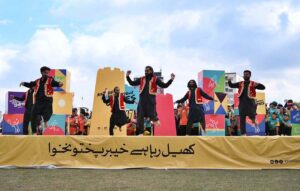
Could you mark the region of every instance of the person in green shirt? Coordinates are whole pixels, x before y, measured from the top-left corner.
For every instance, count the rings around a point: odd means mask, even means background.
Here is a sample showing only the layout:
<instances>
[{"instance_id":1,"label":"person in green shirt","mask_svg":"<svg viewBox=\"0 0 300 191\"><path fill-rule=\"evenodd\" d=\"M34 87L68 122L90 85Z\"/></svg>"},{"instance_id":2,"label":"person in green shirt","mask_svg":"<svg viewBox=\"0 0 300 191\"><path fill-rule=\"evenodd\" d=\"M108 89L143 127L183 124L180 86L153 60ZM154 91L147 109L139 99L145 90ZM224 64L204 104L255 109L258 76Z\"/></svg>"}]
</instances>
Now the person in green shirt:
<instances>
[{"instance_id":1,"label":"person in green shirt","mask_svg":"<svg viewBox=\"0 0 300 191\"><path fill-rule=\"evenodd\" d=\"M280 124L278 116L279 115L275 112L273 112L270 116L268 120L268 129L269 127L268 131L269 131L268 133L270 136L279 135L279 128Z\"/></svg>"},{"instance_id":2,"label":"person in green shirt","mask_svg":"<svg viewBox=\"0 0 300 191\"><path fill-rule=\"evenodd\" d=\"M227 108L227 112L225 116L225 135L228 136L232 136L234 131L232 121L234 117L234 111L231 106L232 105L228 105Z\"/></svg>"},{"instance_id":3,"label":"person in green shirt","mask_svg":"<svg viewBox=\"0 0 300 191\"><path fill-rule=\"evenodd\" d=\"M283 123L282 121L283 128L283 132L281 133L285 136L291 136L292 127L290 119L290 116L288 114L284 114Z\"/></svg>"},{"instance_id":4,"label":"person in green shirt","mask_svg":"<svg viewBox=\"0 0 300 191\"><path fill-rule=\"evenodd\" d=\"M279 112L277 108L278 104L276 101L272 101L274 102L270 103L268 111L268 113L270 116L275 112L277 114L279 114Z\"/></svg>"}]
</instances>

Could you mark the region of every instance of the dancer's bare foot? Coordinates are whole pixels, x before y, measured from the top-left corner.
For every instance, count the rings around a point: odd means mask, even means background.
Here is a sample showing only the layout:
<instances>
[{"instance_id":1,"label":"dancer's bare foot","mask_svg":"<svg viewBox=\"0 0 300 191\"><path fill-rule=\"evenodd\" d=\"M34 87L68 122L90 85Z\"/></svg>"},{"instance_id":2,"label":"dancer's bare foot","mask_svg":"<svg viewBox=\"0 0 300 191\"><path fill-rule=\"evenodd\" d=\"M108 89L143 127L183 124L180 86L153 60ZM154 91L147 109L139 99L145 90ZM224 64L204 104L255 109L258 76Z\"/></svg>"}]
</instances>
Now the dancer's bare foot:
<instances>
[{"instance_id":1,"label":"dancer's bare foot","mask_svg":"<svg viewBox=\"0 0 300 191\"><path fill-rule=\"evenodd\" d=\"M259 133L259 130L258 121L255 119L253 123L254 123L255 131L257 133Z\"/></svg>"},{"instance_id":2,"label":"dancer's bare foot","mask_svg":"<svg viewBox=\"0 0 300 191\"><path fill-rule=\"evenodd\" d=\"M161 125L159 120L151 122L157 127L161 127L159 126Z\"/></svg>"}]
</instances>

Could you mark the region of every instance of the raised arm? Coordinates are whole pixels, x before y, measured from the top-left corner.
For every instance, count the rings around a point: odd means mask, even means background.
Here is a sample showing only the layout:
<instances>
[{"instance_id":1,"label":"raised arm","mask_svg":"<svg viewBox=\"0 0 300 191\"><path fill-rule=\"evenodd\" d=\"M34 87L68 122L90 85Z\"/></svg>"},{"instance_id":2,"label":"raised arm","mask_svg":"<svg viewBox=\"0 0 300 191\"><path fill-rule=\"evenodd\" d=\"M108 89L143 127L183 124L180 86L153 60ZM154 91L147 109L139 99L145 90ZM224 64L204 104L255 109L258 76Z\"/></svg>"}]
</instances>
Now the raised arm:
<instances>
[{"instance_id":1,"label":"raised arm","mask_svg":"<svg viewBox=\"0 0 300 191\"><path fill-rule=\"evenodd\" d=\"M126 76L126 78L128 82L131 86L136 86L140 85L140 83L141 79L139 78L135 79L137 80L132 81L130 77L131 71L127 71Z\"/></svg>"},{"instance_id":2,"label":"raised arm","mask_svg":"<svg viewBox=\"0 0 300 191\"><path fill-rule=\"evenodd\" d=\"M14 99L21 102L25 101L25 93L22 97L18 97L12 96L12 99Z\"/></svg>"},{"instance_id":3,"label":"raised arm","mask_svg":"<svg viewBox=\"0 0 300 191\"><path fill-rule=\"evenodd\" d=\"M63 85L63 83L61 82L59 82L53 79L51 83L51 86L54 87L62 87Z\"/></svg>"},{"instance_id":4,"label":"raised arm","mask_svg":"<svg viewBox=\"0 0 300 191\"><path fill-rule=\"evenodd\" d=\"M164 88L168 88L172 83L175 78L175 76L172 72L171 77L171 79L166 83L163 82L159 79L157 79L156 83L159 87Z\"/></svg>"},{"instance_id":5,"label":"raised arm","mask_svg":"<svg viewBox=\"0 0 300 191\"><path fill-rule=\"evenodd\" d=\"M261 90L265 90L265 86L263 84L259 83L255 83L255 89Z\"/></svg>"},{"instance_id":6,"label":"raised arm","mask_svg":"<svg viewBox=\"0 0 300 191\"><path fill-rule=\"evenodd\" d=\"M184 103L188 98L188 94L184 94L186 95L181 99L176 101L175 103Z\"/></svg>"},{"instance_id":7,"label":"raised arm","mask_svg":"<svg viewBox=\"0 0 300 191\"><path fill-rule=\"evenodd\" d=\"M106 98L105 94L103 94L102 98L103 104L104 102L107 106L110 102L109 96L108 99Z\"/></svg>"},{"instance_id":8,"label":"raised arm","mask_svg":"<svg viewBox=\"0 0 300 191\"><path fill-rule=\"evenodd\" d=\"M167 88L172 84L173 80L171 79L166 83L165 83L159 79L157 79L156 83L159 87L163 88Z\"/></svg>"},{"instance_id":9,"label":"raised arm","mask_svg":"<svg viewBox=\"0 0 300 191\"><path fill-rule=\"evenodd\" d=\"M32 82L27 83L29 82L22 82L21 81L20 86L23 86L29 88L33 88L36 84L36 82L34 81L30 81Z\"/></svg>"},{"instance_id":10,"label":"raised arm","mask_svg":"<svg viewBox=\"0 0 300 191\"><path fill-rule=\"evenodd\" d=\"M230 88L239 88L239 82L235 83L232 83L231 80L228 80L228 84Z\"/></svg>"},{"instance_id":11,"label":"raised arm","mask_svg":"<svg viewBox=\"0 0 300 191\"><path fill-rule=\"evenodd\" d=\"M202 97L204 97L206 99L210 100L214 100L214 98L213 98L207 94L200 88L200 90Z\"/></svg>"}]
</instances>

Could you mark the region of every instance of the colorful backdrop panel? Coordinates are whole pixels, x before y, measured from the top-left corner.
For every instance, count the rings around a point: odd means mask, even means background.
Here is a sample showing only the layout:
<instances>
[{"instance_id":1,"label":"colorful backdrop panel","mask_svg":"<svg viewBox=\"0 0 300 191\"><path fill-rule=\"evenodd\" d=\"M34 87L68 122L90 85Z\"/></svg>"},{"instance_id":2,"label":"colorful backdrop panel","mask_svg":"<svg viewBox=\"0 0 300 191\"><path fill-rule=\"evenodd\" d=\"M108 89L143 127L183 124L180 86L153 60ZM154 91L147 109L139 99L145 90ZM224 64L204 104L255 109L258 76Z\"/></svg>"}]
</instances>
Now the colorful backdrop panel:
<instances>
[{"instance_id":1,"label":"colorful backdrop panel","mask_svg":"<svg viewBox=\"0 0 300 191\"><path fill-rule=\"evenodd\" d=\"M206 136L225 136L225 115L220 115L214 114L212 115L205 115L206 129Z\"/></svg>"},{"instance_id":2,"label":"colorful backdrop panel","mask_svg":"<svg viewBox=\"0 0 300 191\"><path fill-rule=\"evenodd\" d=\"M291 123L296 124L300 124L300 111L291 111Z\"/></svg>"},{"instance_id":3,"label":"colorful backdrop panel","mask_svg":"<svg viewBox=\"0 0 300 191\"><path fill-rule=\"evenodd\" d=\"M127 104L126 102L126 109L129 110L137 110L137 105L139 101L139 86L133 86L125 85L125 93L126 91L125 95L129 100L133 100L137 103L131 104Z\"/></svg>"},{"instance_id":4,"label":"colorful backdrop panel","mask_svg":"<svg viewBox=\"0 0 300 191\"><path fill-rule=\"evenodd\" d=\"M23 114L4 114L3 116L3 120L1 124L2 126L2 134L11 135L22 135L23 133Z\"/></svg>"},{"instance_id":5,"label":"colorful backdrop panel","mask_svg":"<svg viewBox=\"0 0 300 191\"><path fill-rule=\"evenodd\" d=\"M12 96L19 97L23 97L25 93L23 92L18 92L8 91L6 95L6 109L5 113L10 114L23 114L25 111L25 103L23 102L18 101L14 99L12 99Z\"/></svg>"},{"instance_id":6,"label":"colorful backdrop panel","mask_svg":"<svg viewBox=\"0 0 300 191\"><path fill-rule=\"evenodd\" d=\"M160 126L155 126L154 135L157 136L176 136L176 129L175 120L174 109L173 98L171 94L165 94L167 95L160 94L156 96L156 98L157 106L156 106L158 117L160 121Z\"/></svg>"},{"instance_id":7,"label":"colorful backdrop panel","mask_svg":"<svg viewBox=\"0 0 300 191\"><path fill-rule=\"evenodd\" d=\"M66 129L66 115L57 115L53 114L48 122L48 127L43 129L43 135L65 135Z\"/></svg>"},{"instance_id":8,"label":"colorful backdrop panel","mask_svg":"<svg viewBox=\"0 0 300 191\"><path fill-rule=\"evenodd\" d=\"M59 82L63 82L63 86L61 87L54 87L54 91L59 92L69 92L70 90L70 85L71 75L69 71L65 69L52 69L49 74L49 76L52 76L55 80Z\"/></svg>"},{"instance_id":9,"label":"colorful backdrop panel","mask_svg":"<svg viewBox=\"0 0 300 191\"><path fill-rule=\"evenodd\" d=\"M55 114L66 115L70 115L72 114L73 98L73 93L58 92L54 92L53 99L53 113Z\"/></svg>"}]
</instances>

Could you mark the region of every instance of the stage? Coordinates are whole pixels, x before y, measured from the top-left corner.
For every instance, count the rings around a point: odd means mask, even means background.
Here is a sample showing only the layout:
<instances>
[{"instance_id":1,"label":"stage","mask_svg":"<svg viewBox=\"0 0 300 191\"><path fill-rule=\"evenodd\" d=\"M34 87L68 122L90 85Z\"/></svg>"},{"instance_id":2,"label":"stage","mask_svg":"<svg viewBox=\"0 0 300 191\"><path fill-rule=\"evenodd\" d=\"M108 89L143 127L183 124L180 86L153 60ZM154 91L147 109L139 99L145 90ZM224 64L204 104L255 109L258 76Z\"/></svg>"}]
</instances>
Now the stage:
<instances>
[{"instance_id":1,"label":"stage","mask_svg":"<svg viewBox=\"0 0 300 191\"><path fill-rule=\"evenodd\" d=\"M10 167L33 168L77 168L110 169L145 168L160 169L300 169L300 136L288 137L262 137L258 136L248 137L151 137L144 136L138 137L119 137L97 136L6 136L0 136L0 168L6 168Z\"/></svg>"}]
</instances>

